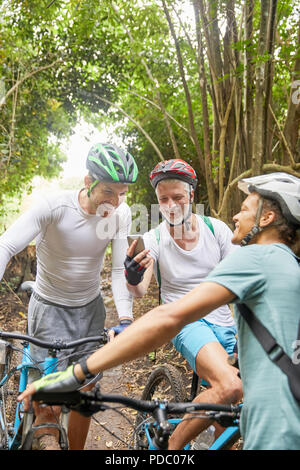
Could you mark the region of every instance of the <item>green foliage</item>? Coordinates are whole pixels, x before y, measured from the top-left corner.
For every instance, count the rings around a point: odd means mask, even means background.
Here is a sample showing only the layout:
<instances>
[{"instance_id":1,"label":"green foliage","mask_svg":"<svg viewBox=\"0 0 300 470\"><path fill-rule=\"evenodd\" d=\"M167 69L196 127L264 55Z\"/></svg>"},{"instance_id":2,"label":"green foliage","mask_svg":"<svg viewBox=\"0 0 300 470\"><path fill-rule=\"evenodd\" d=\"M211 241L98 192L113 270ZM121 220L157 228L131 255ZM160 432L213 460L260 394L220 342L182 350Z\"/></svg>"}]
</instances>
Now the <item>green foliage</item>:
<instances>
[{"instance_id":1,"label":"green foliage","mask_svg":"<svg viewBox=\"0 0 300 470\"><path fill-rule=\"evenodd\" d=\"M4 197L19 195L35 174L51 178L58 175L65 157L60 149L61 140L71 135L78 120L84 118L100 129L107 124L115 127L116 138L121 139L137 159L139 170L139 180L129 193L129 201L149 205L156 202L155 194L149 182L149 173L160 159L150 137L165 159L174 158L174 150L166 121L167 114L180 156L194 166L200 179L195 202L207 202L207 178L202 172L199 157L191 137L191 124L186 94L183 85L175 46L161 2L146 0L135 2L131 0L56 0L50 5L50 0L0 0L1 23L0 28L0 93L12 91L0 109L0 214L5 212ZM215 20L208 22L209 31L219 35L220 56L223 61L222 72L213 81L211 64L202 23L201 30L204 52L204 67L208 85L206 92L209 116L210 178L216 183L219 174L220 156L218 127L221 121L216 114L214 85L223 86L222 102L226 103L233 77L237 79L239 88L246 87L245 79L246 67L244 61L245 52L249 51L254 69L268 61L269 53L258 54L261 1L254 0L253 33L251 40L245 40L243 30L244 0L233 2L200 2L207 6L206 14ZM296 0L278 0L273 68L272 106L282 128L287 110L293 68L298 55L297 42L298 17ZM175 29L190 97L196 134L202 151L204 147L203 114L196 34L193 13L191 19L185 16L185 6L192 3L181 0L165 0ZM227 133L224 159L226 172L230 166L236 116L231 112L231 134ZM235 19L239 35L233 38L233 22L228 18L229 12ZM242 156L236 171L245 171L246 160ZM224 184L229 180L225 171ZM232 57L240 57L236 64Z\"/></svg>"},{"instance_id":2,"label":"green foliage","mask_svg":"<svg viewBox=\"0 0 300 470\"><path fill-rule=\"evenodd\" d=\"M27 2L7 1L1 2L0 11L2 15L0 51L0 72L7 96L1 108L0 129L0 169L1 173L0 188L0 214L4 214L3 196L21 195L26 184L36 175L52 178L58 175L65 157L60 149L60 143L67 136L71 135L82 109L90 113L106 106L92 99L93 93L104 94L106 85L98 85L99 75L89 77L87 67L80 67L84 57L91 72L92 60L88 61L93 55L91 44L87 39L89 21L87 20L84 27L71 19L77 2L58 2L54 8L46 9L47 2ZM76 26L82 34L77 36Z\"/></svg>"}]
</instances>

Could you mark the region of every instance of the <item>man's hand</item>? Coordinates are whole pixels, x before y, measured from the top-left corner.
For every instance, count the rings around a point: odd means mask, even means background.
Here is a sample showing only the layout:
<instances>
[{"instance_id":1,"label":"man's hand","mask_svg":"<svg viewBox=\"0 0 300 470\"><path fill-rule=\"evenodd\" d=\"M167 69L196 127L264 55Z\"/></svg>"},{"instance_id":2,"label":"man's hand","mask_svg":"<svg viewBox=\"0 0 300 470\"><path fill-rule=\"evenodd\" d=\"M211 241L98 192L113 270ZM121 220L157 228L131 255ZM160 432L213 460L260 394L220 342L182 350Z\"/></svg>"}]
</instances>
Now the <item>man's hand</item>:
<instances>
[{"instance_id":1,"label":"man's hand","mask_svg":"<svg viewBox=\"0 0 300 470\"><path fill-rule=\"evenodd\" d=\"M137 243L136 239L130 246L127 250L126 254L127 254L124 264L125 268L125 275L127 282L131 285L136 285L140 283L143 279L143 275L146 270L152 263L152 259L149 255L149 250L144 250L133 258L135 247Z\"/></svg>"},{"instance_id":2,"label":"man's hand","mask_svg":"<svg viewBox=\"0 0 300 470\"><path fill-rule=\"evenodd\" d=\"M132 323L132 319L127 318L125 319L120 319L120 324L113 327L109 329L108 333L109 341L113 340L114 337L120 333Z\"/></svg>"},{"instance_id":3,"label":"man's hand","mask_svg":"<svg viewBox=\"0 0 300 470\"><path fill-rule=\"evenodd\" d=\"M29 385L23 393L18 396L18 402L24 400L25 411L29 408L29 400L32 395L37 391L50 392L68 392L75 391L82 383L77 378L74 373L74 364L63 371L50 374L47 375Z\"/></svg>"}]
</instances>

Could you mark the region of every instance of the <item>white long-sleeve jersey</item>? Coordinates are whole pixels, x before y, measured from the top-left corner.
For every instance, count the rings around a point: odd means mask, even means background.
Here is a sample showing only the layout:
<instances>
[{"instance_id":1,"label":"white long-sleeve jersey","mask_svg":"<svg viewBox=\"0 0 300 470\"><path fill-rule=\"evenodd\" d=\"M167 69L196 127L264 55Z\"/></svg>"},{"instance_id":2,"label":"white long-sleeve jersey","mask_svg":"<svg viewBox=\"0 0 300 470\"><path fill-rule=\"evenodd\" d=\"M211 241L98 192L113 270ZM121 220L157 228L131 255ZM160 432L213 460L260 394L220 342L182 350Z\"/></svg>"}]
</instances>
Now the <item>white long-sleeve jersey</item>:
<instances>
[{"instance_id":1,"label":"white long-sleeve jersey","mask_svg":"<svg viewBox=\"0 0 300 470\"><path fill-rule=\"evenodd\" d=\"M57 195L44 197L29 210L20 216L16 221L0 238L0 280L3 277L7 264L12 257L24 249L32 240L36 239L37 270L35 291L43 298L54 303L67 306L81 306L87 304L100 294L100 274L105 253L110 240L112 247L112 287L115 304L119 316L127 316L132 317L132 295L127 291L123 264L126 256L127 240L131 223L131 214L130 209L126 203L122 203L111 217L105 219L99 216L86 213L79 204L79 191L64 191Z\"/></svg>"}]
</instances>

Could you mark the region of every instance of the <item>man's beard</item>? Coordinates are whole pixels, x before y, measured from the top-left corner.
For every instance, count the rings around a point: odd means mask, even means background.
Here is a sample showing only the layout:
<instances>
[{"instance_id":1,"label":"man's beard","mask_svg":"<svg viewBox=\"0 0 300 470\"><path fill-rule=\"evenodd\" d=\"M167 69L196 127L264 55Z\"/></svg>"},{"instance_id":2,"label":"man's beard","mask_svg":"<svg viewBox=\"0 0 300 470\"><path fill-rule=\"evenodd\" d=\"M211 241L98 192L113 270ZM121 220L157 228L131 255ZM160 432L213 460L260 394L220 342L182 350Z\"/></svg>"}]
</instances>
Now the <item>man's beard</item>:
<instances>
[{"instance_id":1,"label":"man's beard","mask_svg":"<svg viewBox=\"0 0 300 470\"><path fill-rule=\"evenodd\" d=\"M113 214L116 208L111 204L109 203L101 203L97 208L96 213L98 216L105 217L111 217Z\"/></svg>"},{"instance_id":2,"label":"man's beard","mask_svg":"<svg viewBox=\"0 0 300 470\"><path fill-rule=\"evenodd\" d=\"M174 209L165 208L162 206L160 206L160 210L162 215L169 225L174 226L178 225L182 225L186 219L190 214L190 204L185 204L183 209L182 206L178 206Z\"/></svg>"}]
</instances>

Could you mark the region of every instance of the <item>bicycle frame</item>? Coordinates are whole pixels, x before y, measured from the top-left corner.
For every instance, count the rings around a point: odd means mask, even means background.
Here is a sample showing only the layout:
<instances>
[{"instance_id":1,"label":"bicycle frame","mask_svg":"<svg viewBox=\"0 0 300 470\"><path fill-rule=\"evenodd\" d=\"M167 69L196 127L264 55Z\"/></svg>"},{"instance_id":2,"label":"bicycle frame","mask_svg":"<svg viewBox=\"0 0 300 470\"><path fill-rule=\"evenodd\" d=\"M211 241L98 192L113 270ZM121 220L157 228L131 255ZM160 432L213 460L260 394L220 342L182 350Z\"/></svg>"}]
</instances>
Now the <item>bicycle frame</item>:
<instances>
[{"instance_id":1,"label":"bicycle frame","mask_svg":"<svg viewBox=\"0 0 300 470\"><path fill-rule=\"evenodd\" d=\"M156 448L153 442L152 438L150 434L150 426L154 426L156 427L159 425L156 423L145 423L144 425L145 429L145 433L149 445L148 450L158 450L160 449ZM176 425L180 423L182 419L178 418L170 418L172 419L168 419L168 422L172 424L172 425ZM184 450L190 450L190 444L187 444L184 448Z\"/></svg>"},{"instance_id":2,"label":"bicycle frame","mask_svg":"<svg viewBox=\"0 0 300 470\"><path fill-rule=\"evenodd\" d=\"M50 342L42 341L24 334L16 333L11 333L0 331L0 338L20 339L23 343L23 353L21 363L12 372L8 371L0 383L0 388L4 385L15 371L20 371L19 387L18 392L21 393L25 390L28 382L28 373L31 368L39 371L41 375L47 375L57 370L58 359L55 354L58 351L65 349L75 348L83 344L95 342L103 345L107 340L107 333L105 329L100 336L92 336L68 342L57 340ZM15 415L14 424L11 430L13 435L12 438L8 432L8 446L9 450L26 449L30 450L34 431L39 428L46 427L55 427L59 429L60 433L60 443L61 447L67 449L67 421L69 412L63 406L61 409L60 425L53 423L45 423L38 426L32 426L33 418L33 410L25 411L22 410L22 404L18 403ZM40 367L35 363L31 361L29 351L29 344L30 342L44 348L48 349L48 355ZM5 417L0 415L0 424L5 430Z\"/></svg>"},{"instance_id":3,"label":"bicycle frame","mask_svg":"<svg viewBox=\"0 0 300 470\"><path fill-rule=\"evenodd\" d=\"M240 434L239 426L231 426L226 428L223 432L209 448L208 450L222 450L229 446L236 441ZM148 450L160 450L153 445L153 440L150 434L150 427L154 425L157 427L157 423L145 423L144 425L145 429L145 433L149 447L148 446ZM174 425L178 424L182 421L179 417L175 419L168 419L168 422ZM191 450L190 444L187 444L184 448L184 450Z\"/></svg>"},{"instance_id":4,"label":"bicycle frame","mask_svg":"<svg viewBox=\"0 0 300 470\"><path fill-rule=\"evenodd\" d=\"M222 433L216 440L209 448L208 450L222 450L229 447L231 445L236 442L240 435L239 425L235 426L231 426L225 429ZM197 390L199 381L198 375L194 372L193 372L191 389L190 400L193 401L197 394ZM201 378L200 379L200 383L205 387L209 386L208 382Z\"/></svg>"},{"instance_id":5,"label":"bicycle frame","mask_svg":"<svg viewBox=\"0 0 300 470\"><path fill-rule=\"evenodd\" d=\"M21 365L20 363L16 369L20 371L19 387L18 390L19 394L23 392L26 388L28 381L28 373L30 369L41 370L30 360L29 349L29 344L25 342L24 346ZM13 437L9 436L8 441L8 446L9 450L15 450L19 448L22 443L22 436L19 430L25 413L22 409L22 403L17 403L13 427ZM57 357L48 356L45 360L42 365L42 373L47 374L56 371L57 363ZM9 376L7 374L1 382L0 386L8 380ZM29 411L28 413L33 413Z\"/></svg>"},{"instance_id":6,"label":"bicycle frame","mask_svg":"<svg viewBox=\"0 0 300 470\"><path fill-rule=\"evenodd\" d=\"M236 442L240 435L240 433L239 426L231 426L227 428L223 431L223 432L209 448L208 450L222 450L229 447L231 445L235 442Z\"/></svg>"}]
</instances>

